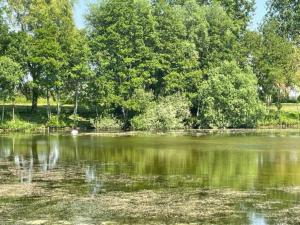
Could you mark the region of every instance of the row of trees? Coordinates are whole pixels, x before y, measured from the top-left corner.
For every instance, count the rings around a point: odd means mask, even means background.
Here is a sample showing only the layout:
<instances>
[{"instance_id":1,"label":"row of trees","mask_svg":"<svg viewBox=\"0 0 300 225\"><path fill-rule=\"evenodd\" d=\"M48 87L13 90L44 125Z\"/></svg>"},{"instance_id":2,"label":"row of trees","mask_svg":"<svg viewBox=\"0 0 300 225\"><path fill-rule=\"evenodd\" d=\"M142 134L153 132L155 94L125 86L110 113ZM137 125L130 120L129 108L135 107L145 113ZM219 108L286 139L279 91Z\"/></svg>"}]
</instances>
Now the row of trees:
<instances>
[{"instance_id":1,"label":"row of trees","mask_svg":"<svg viewBox=\"0 0 300 225\"><path fill-rule=\"evenodd\" d=\"M164 127L178 127L188 124L195 127L250 127L255 125L263 111L261 100L271 100L280 103L288 89L296 85L298 81L297 72L299 38L297 12L299 5L296 1L269 1L269 13L259 31L249 31L248 26L254 12L254 0L239 1L223 0L206 1L202 0L107 0L92 4L86 16L87 26L85 30L79 30L75 27L73 19L73 1L69 0L1 0L0 34L0 81L1 97L3 101L14 100L16 94L22 94L32 100L32 111L36 111L38 98L43 97L48 101L48 117L51 117L50 97L57 101L57 117L61 115L61 104L67 102L74 103L74 115L77 115L79 103L85 106L91 111L95 111L100 118L109 116L119 118L125 128L148 129ZM285 16L286 8L290 10L289 17Z\"/></svg>"},{"instance_id":2,"label":"row of trees","mask_svg":"<svg viewBox=\"0 0 300 225\"><path fill-rule=\"evenodd\" d=\"M33 1L2 1L2 23L1 36L4 35L1 41L1 49L4 56L1 60L1 64L6 64L6 73L2 73L3 79L2 89L6 91L2 96L4 101L8 98L13 99L17 93L10 88L6 88L5 79L7 82L19 80L11 86L18 86L19 93L21 93L32 100L32 110L34 113L37 109L38 98L43 97L47 99L48 117L51 117L50 97L55 98L57 103L57 114L60 114L61 99L64 92L69 92L73 94L63 96L69 99L76 91L76 104L78 101L78 94L81 84L81 80L86 78L91 72L89 60L89 49L85 34L75 28L73 20L73 5L72 1L62 1L58 0L46 1L39 0ZM8 70L19 68L21 76L16 79L16 74ZM77 107L74 113L76 114Z\"/></svg>"}]
</instances>

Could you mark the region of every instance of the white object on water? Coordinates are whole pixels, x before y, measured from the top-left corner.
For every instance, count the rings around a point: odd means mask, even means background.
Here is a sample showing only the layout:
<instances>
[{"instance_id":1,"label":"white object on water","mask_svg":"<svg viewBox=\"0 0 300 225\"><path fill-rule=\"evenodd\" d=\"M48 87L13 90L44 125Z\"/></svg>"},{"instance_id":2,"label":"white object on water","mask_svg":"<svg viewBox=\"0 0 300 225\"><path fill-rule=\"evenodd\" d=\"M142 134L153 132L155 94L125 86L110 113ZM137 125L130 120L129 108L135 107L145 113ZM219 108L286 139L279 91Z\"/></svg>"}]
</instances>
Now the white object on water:
<instances>
[{"instance_id":1,"label":"white object on water","mask_svg":"<svg viewBox=\"0 0 300 225\"><path fill-rule=\"evenodd\" d=\"M78 130L74 129L71 131L71 134L75 136L76 135L78 135Z\"/></svg>"}]
</instances>

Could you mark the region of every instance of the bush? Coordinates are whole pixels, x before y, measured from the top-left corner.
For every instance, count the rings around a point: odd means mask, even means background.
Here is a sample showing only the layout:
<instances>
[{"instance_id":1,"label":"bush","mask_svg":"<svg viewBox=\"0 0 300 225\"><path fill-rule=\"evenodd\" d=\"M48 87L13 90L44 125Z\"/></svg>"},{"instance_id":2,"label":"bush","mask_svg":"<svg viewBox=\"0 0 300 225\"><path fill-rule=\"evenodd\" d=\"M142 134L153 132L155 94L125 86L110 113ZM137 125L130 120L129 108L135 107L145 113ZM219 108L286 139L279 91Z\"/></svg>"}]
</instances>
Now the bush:
<instances>
[{"instance_id":1,"label":"bush","mask_svg":"<svg viewBox=\"0 0 300 225\"><path fill-rule=\"evenodd\" d=\"M93 120L90 121L92 126L93 127L98 130L121 130L122 128L121 122L116 119L117 118L111 117L100 117L102 118L97 118Z\"/></svg>"},{"instance_id":2,"label":"bush","mask_svg":"<svg viewBox=\"0 0 300 225\"><path fill-rule=\"evenodd\" d=\"M275 110L270 110L268 114L262 119L259 122L259 126L266 127L282 126L287 127L294 127L300 125L299 117L300 117L299 113L297 112L287 112L283 111L279 112Z\"/></svg>"},{"instance_id":3,"label":"bush","mask_svg":"<svg viewBox=\"0 0 300 225\"><path fill-rule=\"evenodd\" d=\"M49 120L48 120L46 125L47 127L56 128L61 128L66 127L66 125L64 121L57 116L56 115L52 115L54 116L51 116Z\"/></svg>"},{"instance_id":4,"label":"bush","mask_svg":"<svg viewBox=\"0 0 300 225\"><path fill-rule=\"evenodd\" d=\"M80 122L86 122L86 119L82 117L77 114L75 115L73 114L71 115L67 118L71 121L68 122L70 122L69 126L76 127L78 126Z\"/></svg>"},{"instance_id":5,"label":"bush","mask_svg":"<svg viewBox=\"0 0 300 225\"><path fill-rule=\"evenodd\" d=\"M264 113L264 109L258 97L257 86L257 79L251 70L241 70L235 62L224 62L222 66L212 69L208 73L208 79L202 83L198 97L200 108L198 119L200 127L205 128L251 128L256 126L258 121Z\"/></svg>"},{"instance_id":6,"label":"bush","mask_svg":"<svg viewBox=\"0 0 300 225\"><path fill-rule=\"evenodd\" d=\"M32 130L37 128L37 125L18 119L20 118L15 118L15 120L6 121L1 123L0 124L0 129L12 131L27 131Z\"/></svg>"},{"instance_id":7,"label":"bush","mask_svg":"<svg viewBox=\"0 0 300 225\"><path fill-rule=\"evenodd\" d=\"M150 102L147 107L143 113L133 118L131 122L133 129L138 130L146 130L150 131L157 130L168 130L181 129L185 127L185 122L190 116L190 110L189 112L190 102L186 98L179 95L175 95L173 96L169 96L162 98L157 102Z\"/></svg>"}]
</instances>

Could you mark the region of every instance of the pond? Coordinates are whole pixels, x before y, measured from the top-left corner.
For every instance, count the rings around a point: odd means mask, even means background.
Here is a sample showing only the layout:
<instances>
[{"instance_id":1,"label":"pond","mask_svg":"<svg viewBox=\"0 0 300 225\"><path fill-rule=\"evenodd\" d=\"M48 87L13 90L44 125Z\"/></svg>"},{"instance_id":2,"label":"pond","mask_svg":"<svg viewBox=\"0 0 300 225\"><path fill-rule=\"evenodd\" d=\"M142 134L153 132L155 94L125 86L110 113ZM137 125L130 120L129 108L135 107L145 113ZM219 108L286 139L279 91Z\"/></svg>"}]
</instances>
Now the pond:
<instances>
[{"instance_id":1,"label":"pond","mask_svg":"<svg viewBox=\"0 0 300 225\"><path fill-rule=\"evenodd\" d=\"M279 131L262 133L210 135L204 136L150 135L105 137L93 134L87 134L76 136L61 134L33 135L0 135L0 224L147 224L251 224L255 225L276 224L300 224L300 131L286 132Z\"/></svg>"}]
</instances>

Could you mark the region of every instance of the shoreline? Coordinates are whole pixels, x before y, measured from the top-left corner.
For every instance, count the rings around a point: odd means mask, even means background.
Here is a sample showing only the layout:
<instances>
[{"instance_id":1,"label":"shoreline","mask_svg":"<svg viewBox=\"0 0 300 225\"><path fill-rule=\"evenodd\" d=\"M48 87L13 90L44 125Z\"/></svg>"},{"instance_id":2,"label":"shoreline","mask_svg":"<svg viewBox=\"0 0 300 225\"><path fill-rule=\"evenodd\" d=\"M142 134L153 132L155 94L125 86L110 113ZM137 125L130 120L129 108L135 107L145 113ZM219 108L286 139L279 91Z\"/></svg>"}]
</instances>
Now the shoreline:
<instances>
[{"instance_id":1,"label":"shoreline","mask_svg":"<svg viewBox=\"0 0 300 225\"><path fill-rule=\"evenodd\" d=\"M201 136L218 135L251 134L286 133L300 133L300 128L255 128L253 129L193 129L181 130L159 131L132 131L110 130L103 130L83 129L79 129L79 134L75 136L85 136L87 135L92 136L115 137L119 137L150 136L196 136L194 137ZM52 134L71 135L70 132L72 128L57 129L53 129L41 128L41 129L22 131L13 131L5 130L7 131L0 130L0 135L23 134L35 135L48 134Z\"/></svg>"}]
</instances>

